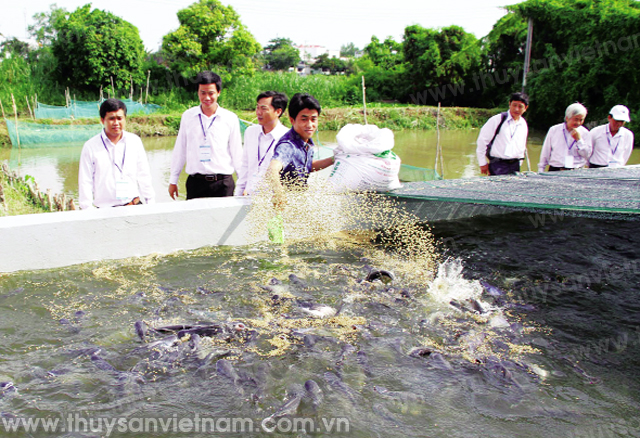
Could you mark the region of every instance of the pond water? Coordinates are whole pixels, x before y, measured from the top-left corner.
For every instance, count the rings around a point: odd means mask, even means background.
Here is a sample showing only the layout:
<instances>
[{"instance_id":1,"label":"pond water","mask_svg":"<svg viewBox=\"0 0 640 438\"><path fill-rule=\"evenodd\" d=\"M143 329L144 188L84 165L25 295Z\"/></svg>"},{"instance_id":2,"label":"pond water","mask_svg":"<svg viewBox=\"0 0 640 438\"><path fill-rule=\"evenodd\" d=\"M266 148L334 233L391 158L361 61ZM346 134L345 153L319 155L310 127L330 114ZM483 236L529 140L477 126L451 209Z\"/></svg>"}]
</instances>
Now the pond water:
<instances>
[{"instance_id":1,"label":"pond water","mask_svg":"<svg viewBox=\"0 0 640 438\"><path fill-rule=\"evenodd\" d=\"M390 247L378 255L371 245L344 237L241 247L217 247L177 254L86 264L62 269L17 273L0 277L0 429L17 432L1 436L60 437L350 436L357 437L640 437L639 401L640 281L638 223L557 217L541 226L525 214L510 214L500 218L466 220L432 226L436 246L433 265L423 258L403 262ZM27 431L25 420L40 427Z\"/></svg>"}]
</instances>

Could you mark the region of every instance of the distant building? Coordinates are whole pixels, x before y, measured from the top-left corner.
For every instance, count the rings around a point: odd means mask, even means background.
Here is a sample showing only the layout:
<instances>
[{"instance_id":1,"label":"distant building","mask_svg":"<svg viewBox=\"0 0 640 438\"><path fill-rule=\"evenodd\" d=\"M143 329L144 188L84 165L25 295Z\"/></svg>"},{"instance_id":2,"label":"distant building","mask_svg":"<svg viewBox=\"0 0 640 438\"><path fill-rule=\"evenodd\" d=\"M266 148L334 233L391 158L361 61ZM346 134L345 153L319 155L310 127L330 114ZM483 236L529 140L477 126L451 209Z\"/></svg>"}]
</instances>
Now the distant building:
<instances>
[{"instance_id":1,"label":"distant building","mask_svg":"<svg viewBox=\"0 0 640 438\"><path fill-rule=\"evenodd\" d=\"M307 63L311 64L315 61L317 57L325 53L327 53L330 58L333 57L340 58L340 50L330 50L323 46L317 45L294 45L293 47L299 50L302 60Z\"/></svg>"}]
</instances>

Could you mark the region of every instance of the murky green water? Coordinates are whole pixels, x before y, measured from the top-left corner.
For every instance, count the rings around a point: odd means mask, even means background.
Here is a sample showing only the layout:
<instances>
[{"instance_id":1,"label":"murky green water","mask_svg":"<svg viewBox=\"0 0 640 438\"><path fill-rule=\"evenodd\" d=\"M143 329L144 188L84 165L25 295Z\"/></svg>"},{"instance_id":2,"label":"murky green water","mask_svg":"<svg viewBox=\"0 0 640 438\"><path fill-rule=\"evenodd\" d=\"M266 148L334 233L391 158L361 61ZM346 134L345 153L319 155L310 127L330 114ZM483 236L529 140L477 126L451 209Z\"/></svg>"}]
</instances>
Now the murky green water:
<instances>
[{"instance_id":1,"label":"murky green water","mask_svg":"<svg viewBox=\"0 0 640 438\"><path fill-rule=\"evenodd\" d=\"M263 244L247 247L218 247L166 256L87 264L56 270L19 273L0 277L0 428L18 424L17 436L117 436L202 437L206 436L517 437L639 436L638 403L638 271L635 267L638 244L625 239L631 225L572 218L535 230L524 215L510 215L504 218L443 224L434 230L446 254L433 281L430 267L415 265L413 275L405 275L391 253L383 263L368 258L368 245L300 242L285 246ZM605 269L608 263L628 267L614 278L578 282L583 270ZM20 420L58 419L56 432L25 431ZM591 245L577 258L548 246L569 237L575 245ZM396 272L394 282L364 281L372 269L390 269ZM313 303L337 310L339 315L318 320L305 311ZM215 332L188 335L189 327L207 325ZM593 232L617 226L620 232L594 239ZM536 242L546 248L535 256L521 249ZM150 329L185 324L176 338L177 328L159 333ZM212 424L221 429L220 434L204 433L200 429ZM244 421L234 433L227 433L229 421ZM521 238L513 249L503 241ZM305 423L307 433L291 431Z\"/></svg>"}]
</instances>

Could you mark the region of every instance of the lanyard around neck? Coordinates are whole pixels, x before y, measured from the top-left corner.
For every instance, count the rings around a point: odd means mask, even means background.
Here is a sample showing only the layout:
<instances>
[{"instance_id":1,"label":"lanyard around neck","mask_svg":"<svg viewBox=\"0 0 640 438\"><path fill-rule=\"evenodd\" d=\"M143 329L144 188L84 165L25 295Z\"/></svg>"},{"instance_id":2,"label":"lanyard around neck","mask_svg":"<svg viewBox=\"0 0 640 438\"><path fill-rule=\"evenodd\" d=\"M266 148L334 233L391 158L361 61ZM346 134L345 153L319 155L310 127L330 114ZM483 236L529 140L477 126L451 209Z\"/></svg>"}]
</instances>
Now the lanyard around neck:
<instances>
[{"instance_id":1,"label":"lanyard around neck","mask_svg":"<svg viewBox=\"0 0 640 438\"><path fill-rule=\"evenodd\" d=\"M613 149L612 151L612 155L616 156L615 155L615 153L616 153L622 138L622 135L620 135L616 144L615 148L614 150L612 146L611 140L609 137L613 138L614 137L611 133L608 125L606 129L607 129L606 136L610 149ZM619 130L618 133L620 132Z\"/></svg>"},{"instance_id":2,"label":"lanyard around neck","mask_svg":"<svg viewBox=\"0 0 640 438\"><path fill-rule=\"evenodd\" d=\"M566 136L567 132L566 125L563 130L563 135L567 146L569 151L571 151L572 148L577 142L574 138L573 141L570 145L569 143ZM571 135L570 137L572 138Z\"/></svg>"},{"instance_id":3,"label":"lanyard around neck","mask_svg":"<svg viewBox=\"0 0 640 438\"><path fill-rule=\"evenodd\" d=\"M259 168L261 166L264 160L269 152L275 141L275 139L273 139L261 159L260 154L260 141L258 141L258 157L259 161L258 166Z\"/></svg>"},{"instance_id":4,"label":"lanyard around neck","mask_svg":"<svg viewBox=\"0 0 640 438\"><path fill-rule=\"evenodd\" d=\"M121 166L117 166L119 165L115 162L115 143L113 146L113 158L111 155L105 142L103 137L101 135L101 139L107 153L112 160L113 165L119 170L121 175L123 172L126 154L126 140L124 143L124 147ZM124 136L123 134L122 140L124 141Z\"/></svg>"},{"instance_id":5,"label":"lanyard around neck","mask_svg":"<svg viewBox=\"0 0 640 438\"><path fill-rule=\"evenodd\" d=\"M204 137L204 138L206 142L207 137L207 133L213 124L217 116L215 114L213 117L207 129L205 131L204 125L202 121L202 114L198 114L199 116L200 122Z\"/></svg>"}]
</instances>

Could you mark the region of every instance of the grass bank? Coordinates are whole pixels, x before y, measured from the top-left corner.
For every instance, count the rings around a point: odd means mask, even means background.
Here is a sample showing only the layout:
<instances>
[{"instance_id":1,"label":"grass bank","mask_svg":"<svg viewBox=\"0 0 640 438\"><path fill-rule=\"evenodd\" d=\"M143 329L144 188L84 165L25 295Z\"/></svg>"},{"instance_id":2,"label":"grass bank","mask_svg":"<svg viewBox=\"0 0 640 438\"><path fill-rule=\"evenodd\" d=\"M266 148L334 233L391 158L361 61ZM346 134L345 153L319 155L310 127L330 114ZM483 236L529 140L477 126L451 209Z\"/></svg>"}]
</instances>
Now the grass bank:
<instances>
[{"instance_id":1,"label":"grass bank","mask_svg":"<svg viewBox=\"0 0 640 438\"><path fill-rule=\"evenodd\" d=\"M428 106L408 106L375 104L367 107L367 123L376 125L381 128L388 128L395 131L404 130L436 130L437 108ZM135 115L129 116L127 122L127 130L143 137L177 135L180 121L181 113L177 112L169 114ZM485 109L454 107L449 107L440 109L440 129L459 129L480 128L488 118L497 113L498 109ZM320 120L320 130L337 130L349 123L358 124L364 124L364 112L362 107L323 108ZM99 123L99 118L93 119L63 120L37 120L37 123L59 125L94 124ZM11 147L6 125L3 120L0 124L0 147ZM242 119L252 122L256 122L254 111L239 110L234 112ZM287 117L282 117L283 122L286 126L291 126ZM31 119L22 118L18 122L35 122Z\"/></svg>"}]
</instances>

